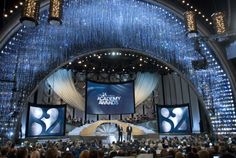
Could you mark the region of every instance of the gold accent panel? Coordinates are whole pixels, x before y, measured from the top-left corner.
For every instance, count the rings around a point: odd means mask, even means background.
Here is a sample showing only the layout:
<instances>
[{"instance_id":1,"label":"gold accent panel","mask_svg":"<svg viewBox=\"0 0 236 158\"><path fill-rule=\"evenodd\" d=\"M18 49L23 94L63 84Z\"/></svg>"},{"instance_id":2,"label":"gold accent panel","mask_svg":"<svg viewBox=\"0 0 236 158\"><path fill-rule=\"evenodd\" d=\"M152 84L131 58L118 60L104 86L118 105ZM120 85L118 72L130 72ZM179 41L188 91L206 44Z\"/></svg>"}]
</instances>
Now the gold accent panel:
<instances>
[{"instance_id":1,"label":"gold accent panel","mask_svg":"<svg viewBox=\"0 0 236 158\"><path fill-rule=\"evenodd\" d=\"M213 14L212 15L213 23L217 34L222 34L226 32L225 20L225 16L223 12L218 12Z\"/></svg>"},{"instance_id":2,"label":"gold accent panel","mask_svg":"<svg viewBox=\"0 0 236 158\"><path fill-rule=\"evenodd\" d=\"M62 22L61 20L62 16L62 5L63 1L61 0L50 0L50 6L49 13L49 17L48 21L52 24L58 23L59 24L63 23Z\"/></svg>"},{"instance_id":3,"label":"gold accent panel","mask_svg":"<svg viewBox=\"0 0 236 158\"><path fill-rule=\"evenodd\" d=\"M189 33L197 32L197 29L196 16L195 12L191 11L186 11L184 14L185 21L186 27Z\"/></svg>"},{"instance_id":4,"label":"gold accent panel","mask_svg":"<svg viewBox=\"0 0 236 158\"><path fill-rule=\"evenodd\" d=\"M31 23L33 25L37 25L38 23L39 13L39 9L40 5L39 0L25 0L25 1L22 14L20 21L25 24L26 24L26 25Z\"/></svg>"}]
</instances>

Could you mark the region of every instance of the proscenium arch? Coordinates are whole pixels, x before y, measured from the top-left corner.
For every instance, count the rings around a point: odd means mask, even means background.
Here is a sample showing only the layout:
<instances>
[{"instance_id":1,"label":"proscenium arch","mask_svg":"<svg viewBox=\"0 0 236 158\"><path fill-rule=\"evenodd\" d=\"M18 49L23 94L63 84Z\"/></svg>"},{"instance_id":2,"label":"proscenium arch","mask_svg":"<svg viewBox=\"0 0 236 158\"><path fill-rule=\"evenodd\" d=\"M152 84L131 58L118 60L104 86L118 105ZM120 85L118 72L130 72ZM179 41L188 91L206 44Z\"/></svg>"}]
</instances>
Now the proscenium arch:
<instances>
[{"instance_id":1,"label":"proscenium arch","mask_svg":"<svg viewBox=\"0 0 236 158\"><path fill-rule=\"evenodd\" d=\"M191 89L192 89L198 100L200 104L199 105L203 113L201 113L207 116L203 117L207 119L207 122L211 122L208 114L205 107L204 106L204 102L202 97L201 96L201 95L193 84L177 69L172 65L162 60L153 58L152 57L147 55L147 54L136 50L128 49L113 48L111 49L106 49L98 50L90 52L85 52L85 53L75 57L71 59L70 60L60 64L57 68L50 72L44 79L40 81L38 85L40 86L41 85L47 80L47 78L54 74L55 72L61 69L63 69L71 62L77 61L79 59L83 59L86 57L91 57L89 56L95 57L92 55L104 54L108 52L122 52L122 55L130 53L131 54L136 55L140 55L144 57L144 58L148 57L146 58L152 59L163 65L168 67L173 72L186 82ZM34 89L28 97L27 101L28 100L30 100L30 98L34 95L38 88L39 87L35 87ZM208 125L208 131L212 131L212 127L211 123L209 127ZM193 115L191 120L192 122L193 124ZM190 106L194 106L195 105L190 104ZM103 59L98 59L101 60Z\"/></svg>"},{"instance_id":2,"label":"proscenium arch","mask_svg":"<svg viewBox=\"0 0 236 158\"><path fill-rule=\"evenodd\" d=\"M1 72L1 87L8 90L12 89L12 93L6 103L9 106L26 104L26 98L36 85L41 80L61 63L65 62L80 54L84 54L96 50L111 48L116 48L133 49L145 53L149 56L167 62L175 67L187 78L191 81L202 95L206 106L209 111L213 126L213 130L220 134L236 131L234 122L235 116L234 98L232 92L235 88L234 80L232 76L231 72L224 59L210 48L203 40L199 46L206 55L209 65L208 69L196 71L192 68L191 61L200 57L194 49L193 42L185 37L186 33L183 20L177 16L177 11L170 10L157 3L152 4L144 0L118 0L114 1L106 0L101 1L91 0L67 0L64 4L64 11L63 24L60 26L50 26L47 22L47 10L41 12L40 23L36 28L26 28L18 24L14 26L19 29L10 36L5 36L0 42L10 39L1 47L1 54L0 63L3 68Z\"/></svg>"},{"instance_id":3,"label":"proscenium arch","mask_svg":"<svg viewBox=\"0 0 236 158\"><path fill-rule=\"evenodd\" d=\"M134 54L143 55L149 58L151 58L157 61L159 62L157 63L161 63L169 68L183 79L185 80L195 93L197 96L200 102L204 105L204 101L202 99L201 95L198 91L196 87L177 69L172 65L164 61L159 59L153 58L152 57L147 55L147 54L136 50L130 49L129 49L112 48L108 49L103 49L90 52L85 52L85 53L75 57L71 59L70 60L63 63L59 63L61 64L57 66L56 69L53 70L48 74L40 81L39 81L38 85L39 85L43 84L46 80L46 79L52 75L57 71L60 69L62 69L71 62L72 62L75 60L90 56L90 55L99 54L104 54L104 52L124 52ZM38 89L37 85L31 92L27 98L28 101L33 95L36 91Z\"/></svg>"}]
</instances>

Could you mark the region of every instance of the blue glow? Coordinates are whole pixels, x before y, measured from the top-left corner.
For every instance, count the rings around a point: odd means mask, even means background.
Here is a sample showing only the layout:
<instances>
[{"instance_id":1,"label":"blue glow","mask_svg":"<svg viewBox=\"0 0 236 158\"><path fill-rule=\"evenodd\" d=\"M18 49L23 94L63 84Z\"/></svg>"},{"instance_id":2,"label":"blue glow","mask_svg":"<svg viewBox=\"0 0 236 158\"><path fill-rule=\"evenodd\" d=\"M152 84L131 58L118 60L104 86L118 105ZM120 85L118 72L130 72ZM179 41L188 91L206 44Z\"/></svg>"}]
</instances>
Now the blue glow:
<instances>
[{"instance_id":1,"label":"blue glow","mask_svg":"<svg viewBox=\"0 0 236 158\"><path fill-rule=\"evenodd\" d=\"M68 61L81 54L95 50L110 48L125 48L140 51L152 57L160 59L171 64L181 71L197 87L200 94L202 94L206 107L209 112L215 132L220 133L224 132L226 127L231 132L236 132L236 125L232 123L219 123L219 121L227 122L229 120L236 119L232 95L229 80L225 72L216 58L213 51L203 42L201 42L201 50L206 54L209 65L208 69L196 71L192 68L191 60L200 58L200 56L194 49L194 42L186 38L184 22L179 18L169 11L160 6L155 6L140 0L73 0L65 0L63 14L63 24L60 26L52 26L47 23L47 11L42 12L40 18L40 24L35 28L27 28L22 26L1 50L0 59L0 64L1 68L0 73L0 101L1 109L7 112L8 108L17 103L18 110L22 109L25 103L25 99L38 82L61 63ZM223 111L223 107L227 107L230 109ZM11 91L14 87L16 91ZM6 129L14 128L11 126Z\"/></svg>"}]
</instances>

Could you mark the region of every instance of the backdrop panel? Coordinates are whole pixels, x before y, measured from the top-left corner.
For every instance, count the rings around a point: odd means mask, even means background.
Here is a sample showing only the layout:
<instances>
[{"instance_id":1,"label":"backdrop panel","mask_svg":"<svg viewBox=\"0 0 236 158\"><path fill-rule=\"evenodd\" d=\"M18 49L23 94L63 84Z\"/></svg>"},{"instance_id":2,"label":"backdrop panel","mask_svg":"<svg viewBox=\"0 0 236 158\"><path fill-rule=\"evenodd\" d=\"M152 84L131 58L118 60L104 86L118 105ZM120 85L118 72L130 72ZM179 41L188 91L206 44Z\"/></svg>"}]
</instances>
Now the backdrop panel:
<instances>
[{"instance_id":1,"label":"backdrop panel","mask_svg":"<svg viewBox=\"0 0 236 158\"><path fill-rule=\"evenodd\" d=\"M61 136L65 135L65 122L66 106L64 105L39 105L29 104L28 113L26 136L31 137L35 137L54 136Z\"/></svg>"},{"instance_id":2,"label":"backdrop panel","mask_svg":"<svg viewBox=\"0 0 236 158\"><path fill-rule=\"evenodd\" d=\"M112 83L100 83L89 81L87 81L86 100L86 113L91 114L125 114L134 113L135 109L134 92L134 82L116 83L110 84Z\"/></svg>"},{"instance_id":3,"label":"backdrop panel","mask_svg":"<svg viewBox=\"0 0 236 158\"><path fill-rule=\"evenodd\" d=\"M191 133L190 115L189 110L189 106L187 103L186 105L168 106L157 106L158 112L158 116L159 132L162 133L173 133L186 134Z\"/></svg>"}]
</instances>

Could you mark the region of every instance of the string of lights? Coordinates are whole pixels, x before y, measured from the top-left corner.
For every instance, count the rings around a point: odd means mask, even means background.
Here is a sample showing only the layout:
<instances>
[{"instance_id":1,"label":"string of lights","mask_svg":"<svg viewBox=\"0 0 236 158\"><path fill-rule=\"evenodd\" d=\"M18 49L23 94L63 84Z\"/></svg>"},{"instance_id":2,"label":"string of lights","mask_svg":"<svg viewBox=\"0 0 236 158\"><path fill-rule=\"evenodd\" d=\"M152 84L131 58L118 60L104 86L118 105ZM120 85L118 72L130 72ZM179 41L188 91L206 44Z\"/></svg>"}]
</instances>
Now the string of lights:
<instances>
[{"instance_id":1,"label":"string of lights","mask_svg":"<svg viewBox=\"0 0 236 158\"><path fill-rule=\"evenodd\" d=\"M195 14L201 15L200 18L201 16L204 20L205 21L210 25L214 24L212 23L213 22L209 20L209 18L204 15L200 10L200 9L197 8L192 5L190 4L192 3L185 1L187 0L177 0L181 2L181 4L184 4L182 5L188 8L188 9L193 11L197 13ZM3 17L6 18L7 18L12 15L12 14L23 6L23 2L21 1L20 0L19 4L14 6L15 7L9 10L4 12ZM57 1L59 0L52 0L51 3L57 4L59 7L62 3L59 1L61 0Z\"/></svg>"}]
</instances>

